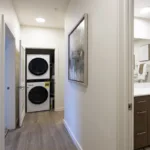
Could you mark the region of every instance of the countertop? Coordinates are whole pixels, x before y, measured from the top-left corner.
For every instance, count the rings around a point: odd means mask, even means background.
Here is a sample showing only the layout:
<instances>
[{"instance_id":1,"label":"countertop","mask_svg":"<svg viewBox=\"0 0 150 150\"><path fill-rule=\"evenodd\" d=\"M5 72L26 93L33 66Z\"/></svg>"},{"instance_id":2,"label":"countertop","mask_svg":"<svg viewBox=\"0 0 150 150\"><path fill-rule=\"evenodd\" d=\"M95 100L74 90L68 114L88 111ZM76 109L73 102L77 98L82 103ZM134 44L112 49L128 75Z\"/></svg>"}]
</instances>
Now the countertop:
<instances>
[{"instance_id":1,"label":"countertop","mask_svg":"<svg viewBox=\"0 0 150 150\"><path fill-rule=\"evenodd\" d=\"M142 96L146 96L150 95L150 83L135 83L134 86L134 95L135 97Z\"/></svg>"},{"instance_id":2,"label":"countertop","mask_svg":"<svg viewBox=\"0 0 150 150\"><path fill-rule=\"evenodd\" d=\"M134 97L142 96L146 96L150 95L150 88L134 88Z\"/></svg>"}]
</instances>

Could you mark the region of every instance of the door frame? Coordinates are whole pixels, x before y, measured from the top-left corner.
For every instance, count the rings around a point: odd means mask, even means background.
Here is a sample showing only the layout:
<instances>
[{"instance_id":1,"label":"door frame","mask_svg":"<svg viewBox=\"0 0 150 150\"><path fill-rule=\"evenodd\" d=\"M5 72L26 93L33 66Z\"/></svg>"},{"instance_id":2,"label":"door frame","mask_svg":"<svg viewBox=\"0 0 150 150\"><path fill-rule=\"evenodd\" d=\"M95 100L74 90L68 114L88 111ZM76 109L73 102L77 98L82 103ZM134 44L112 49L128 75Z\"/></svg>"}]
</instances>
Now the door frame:
<instances>
[{"instance_id":1,"label":"door frame","mask_svg":"<svg viewBox=\"0 0 150 150\"><path fill-rule=\"evenodd\" d=\"M4 95L5 91L4 89L5 85L4 81L5 83L5 28L4 15L0 15L1 19L0 17L0 39L3 39L1 40L0 41L0 57L1 55L0 64L0 70L4 70L3 71L0 75L0 88L1 86L0 93L0 150L4 150L5 148L5 133L4 129L5 131L5 125L4 127L5 122L4 117L4 103L5 97Z\"/></svg>"},{"instance_id":2,"label":"door frame","mask_svg":"<svg viewBox=\"0 0 150 150\"><path fill-rule=\"evenodd\" d=\"M22 45L22 41L20 39L19 43L20 57L20 66L19 70L20 68L19 73L19 89L18 87L19 91L19 127L21 127L24 120L26 114L25 107L25 93L26 86L25 85L26 85L25 82L26 82L25 79L25 74L24 76L24 84L23 86L22 83L22 72L21 74L22 68L22 61L24 61L24 70L25 68L25 57L26 53L25 55L25 49ZM21 96L21 90L24 90L24 105L22 105L20 104L22 104L21 101L22 101ZM22 60L22 55L24 49L24 60ZM24 108L23 114L22 111L22 107L23 109ZM24 72L25 73L25 69ZM24 107L23 107L21 106L24 106Z\"/></svg>"},{"instance_id":3,"label":"door frame","mask_svg":"<svg viewBox=\"0 0 150 150\"><path fill-rule=\"evenodd\" d=\"M117 110L117 150L134 150L134 99L133 78L133 50L134 30L134 0L118 0L118 52L118 77L117 77L119 80L117 84L118 93ZM130 111L129 108L129 104L132 104L132 108Z\"/></svg>"}]
</instances>

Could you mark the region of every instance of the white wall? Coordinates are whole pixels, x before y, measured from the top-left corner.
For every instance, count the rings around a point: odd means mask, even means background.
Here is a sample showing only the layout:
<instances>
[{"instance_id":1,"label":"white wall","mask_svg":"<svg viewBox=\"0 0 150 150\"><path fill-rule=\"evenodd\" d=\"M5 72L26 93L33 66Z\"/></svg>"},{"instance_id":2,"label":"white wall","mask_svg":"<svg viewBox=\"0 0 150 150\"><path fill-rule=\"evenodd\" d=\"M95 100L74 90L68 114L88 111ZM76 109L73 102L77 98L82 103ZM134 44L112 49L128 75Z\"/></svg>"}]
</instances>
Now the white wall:
<instances>
[{"instance_id":1,"label":"white wall","mask_svg":"<svg viewBox=\"0 0 150 150\"><path fill-rule=\"evenodd\" d=\"M13 7L12 0L0 0L0 14L4 14L5 17L5 21L9 28L13 34L16 40L16 47L18 51L19 48L20 32L20 25L15 11Z\"/></svg>"},{"instance_id":2,"label":"white wall","mask_svg":"<svg viewBox=\"0 0 150 150\"><path fill-rule=\"evenodd\" d=\"M117 0L109 1L111 0L71 0L67 11L65 25L66 60L66 64L65 93L65 121L70 130L83 149L84 150L116 150L117 136L117 96L117 66L117 39L118 21L117 23L118 7ZM68 34L76 24L80 20L84 13L88 13L89 17L88 41L89 53L88 59L89 61L88 65L89 80L89 84L87 88L75 83L68 81L67 72L68 72L67 65L67 59L68 53L67 49L68 45Z\"/></svg>"},{"instance_id":3,"label":"white wall","mask_svg":"<svg viewBox=\"0 0 150 150\"><path fill-rule=\"evenodd\" d=\"M135 16L134 23L134 38L143 39L150 39L150 21L149 20L137 18Z\"/></svg>"},{"instance_id":4,"label":"white wall","mask_svg":"<svg viewBox=\"0 0 150 150\"><path fill-rule=\"evenodd\" d=\"M57 29L43 28L31 27L23 26L21 29L21 36L22 42L24 47L29 48L55 48L56 50L56 55L58 56L56 62L56 66L58 71L56 75L57 80L56 83L56 96L55 101L56 99L55 106L55 110L60 110L64 108L64 60L65 56L64 51L65 46L64 45L64 29Z\"/></svg>"}]
</instances>

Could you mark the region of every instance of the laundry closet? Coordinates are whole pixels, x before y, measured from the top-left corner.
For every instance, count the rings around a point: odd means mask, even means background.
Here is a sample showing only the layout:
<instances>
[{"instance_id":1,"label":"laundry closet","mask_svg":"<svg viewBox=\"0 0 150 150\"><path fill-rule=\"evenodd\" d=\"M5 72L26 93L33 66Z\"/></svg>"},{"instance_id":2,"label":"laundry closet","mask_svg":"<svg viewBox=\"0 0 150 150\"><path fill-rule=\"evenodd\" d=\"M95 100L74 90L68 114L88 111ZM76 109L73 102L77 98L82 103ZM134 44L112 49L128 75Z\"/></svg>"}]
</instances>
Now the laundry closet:
<instances>
[{"instance_id":1,"label":"laundry closet","mask_svg":"<svg viewBox=\"0 0 150 150\"><path fill-rule=\"evenodd\" d=\"M26 75L25 77L26 81L26 111L27 113L43 111L47 111L54 110L55 100L54 83L55 85L55 50L53 49L33 49L27 48L26 51L26 61L25 65Z\"/></svg>"}]
</instances>

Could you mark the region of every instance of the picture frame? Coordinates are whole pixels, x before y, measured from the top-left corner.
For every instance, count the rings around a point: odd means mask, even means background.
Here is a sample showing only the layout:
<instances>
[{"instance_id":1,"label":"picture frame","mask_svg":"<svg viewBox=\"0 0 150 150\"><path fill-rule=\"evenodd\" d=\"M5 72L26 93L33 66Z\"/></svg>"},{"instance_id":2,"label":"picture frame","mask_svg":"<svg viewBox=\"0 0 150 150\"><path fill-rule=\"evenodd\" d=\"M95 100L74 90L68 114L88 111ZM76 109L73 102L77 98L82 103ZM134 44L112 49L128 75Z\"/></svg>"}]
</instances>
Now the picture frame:
<instances>
[{"instance_id":1,"label":"picture frame","mask_svg":"<svg viewBox=\"0 0 150 150\"><path fill-rule=\"evenodd\" d=\"M68 36L68 80L79 83L86 86L88 85L88 14L84 14L83 16L76 25L71 31Z\"/></svg>"}]
</instances>

